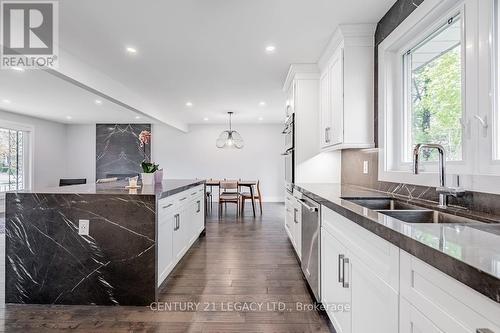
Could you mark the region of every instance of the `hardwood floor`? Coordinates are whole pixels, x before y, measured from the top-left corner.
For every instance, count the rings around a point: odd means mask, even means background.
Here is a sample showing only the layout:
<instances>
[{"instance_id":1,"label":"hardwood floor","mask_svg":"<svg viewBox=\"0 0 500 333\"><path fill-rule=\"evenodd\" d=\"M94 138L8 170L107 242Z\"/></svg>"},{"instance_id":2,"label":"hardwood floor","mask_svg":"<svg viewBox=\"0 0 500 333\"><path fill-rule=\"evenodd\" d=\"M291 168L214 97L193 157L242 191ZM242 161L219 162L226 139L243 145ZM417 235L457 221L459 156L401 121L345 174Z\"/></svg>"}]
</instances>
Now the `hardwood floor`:
<instances>
[{"instance_id":1,"label":"hardwood floor","mask_svg":"<svg viewBox=\"0 0 500 333\"><path fill-rule=\"evenodd\" d=\"M148 307L52 306L30 305L7 305L2 312L0 323L6 332L45 332L60 331L95 332L329 332L326 319L314 310L302 310L297 305L311 305L311 299L297 261L283 228L284 208L283 204L264 204L264 216L253 219L249 205L245 217L236 219L234 209L229 208L227 213L220 221L217 216L208 216L206 236L201 238L185 256L168 279L156 305L159 311L153 311Z\"/></svg>"}]
</instances>

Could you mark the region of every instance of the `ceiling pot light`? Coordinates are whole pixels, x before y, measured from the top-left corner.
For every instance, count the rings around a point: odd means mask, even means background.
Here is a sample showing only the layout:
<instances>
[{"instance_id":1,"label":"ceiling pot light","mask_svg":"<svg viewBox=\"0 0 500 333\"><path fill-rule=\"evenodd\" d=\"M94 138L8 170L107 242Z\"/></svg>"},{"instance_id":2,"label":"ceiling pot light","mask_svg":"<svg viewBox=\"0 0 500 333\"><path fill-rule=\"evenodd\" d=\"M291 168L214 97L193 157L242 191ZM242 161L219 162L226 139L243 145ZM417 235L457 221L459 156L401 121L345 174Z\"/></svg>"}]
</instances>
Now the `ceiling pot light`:
<instances>
[{"instance_id":1,"label":"ceiling pot light","mask_svg":"<svg viewBox=\"0 0 500 333\"><path fill-rule=\"evenodd\" d=\"M209 119L210 118L206 117L202 119L205 121L208 121Z\"/></svg>"},{"instance_id":2,"label":"ceiling pot light","mask_svg":"<svg viewBox=\"0 0 500 333\"><path fill-rule=\"evenodd\" d=\"M103 102L101 100L97 99L96 101L95 99L95 104L98 105L102 105Z\"/></svg>"},{"instance_id":3,"label":"ceiling pot light","mask_svg":"<svg viewBox=\"0 0 500 333\"><path fill-rule=\"evenodd\" d=\"M142 117L138 116L135 116L135 119L140 119Z\"/></svg>"},{"instance_id":4,"label":"ceiling pot light","mask_svg":"<svg viewBox=\"0 0 500 333\"><path fill-rule=\"evenodd\" d=\"M229 116L229 130L223 131L219 136L216 142L217 148L233 148L242 149L244 146L243 137L236 131L232 130L232 116L233 112L228 112Z\"/></svg>"},{"instance_id":5,"label":"ceiling pot light","mask_svg":"<svg viewBox=\"0 0 500 333\"><path fill-rule=\"evenodd\" d=\"M264 118L263 117L259 117L258 119L259 121L263 121Z\"/></svg>"},{"instance_id":6,"label":"ceiling pot light","mask_svg":"<svg viewBox=\"0 0 500 333\"><path fill-rule=\"evenodd\" d=\"M3 99L2 102L6 104L10 104L11 102L11 101L7 99Z\"/></svg>"},{"instance_id":7,"label":"ceiling pot light","mask_svg":"<svg viewBox=\"0 0 500 333\"><path fill-rule=\"evenodd\" d=\"M130 54L135 54L137 53L137 49L136 49L133 47L126 47L126 52Z\"/></svg>"},{"instance_id":8,"label":"ceiling pot light","mask_svg":"<svg viewBox=\"0 0 500 333\"><path fill-rule=\"evenodd\" d=\"M193 105L193 103L188 101L187 103L186 101L185 105L188 107L192 107Z\"/></svg>"},{"instance_id":9,"label":"ceiling pot light","mask_svg":"<svg viewBox=\"0 0 500 333\"><path fill-rule=\"evenodd\" d=\"M66 116L67 121L68 120L71 120L73 118L70 116Z\"/></svg>"},{"instance_id":10,"label":"ceiling pot light","mask_svg":"<svg viewBox=\"0 0 500 333\"><path fill-rule=\"evenodd\" d=\"M16 71L23 72L25 71L25 69L21 67L15 66L13 67L11 67L11 69Z\"/></svg>"},{"instance_id":11,"label":"ceiling pot light","mask_svg":"<svg viewBox=\"0 0 500 333\"><path fill-rule=\"evenodd\" d=\"M276 49L277 48L273 45L269 45L265 47L265 52L269 54L271 54L275 53Z\"/></svg>"},{"instance_id":12,"label":"ceiling pot light","mask_svg":"<svg viewBox=\"0 0 500 333\"><path fill-rule=\"evenodd\" d=\"M264 101L260 101L262 102L259 102L259 106L262 107L264 107L268 104Z\"/></svg>"}]
</instances>

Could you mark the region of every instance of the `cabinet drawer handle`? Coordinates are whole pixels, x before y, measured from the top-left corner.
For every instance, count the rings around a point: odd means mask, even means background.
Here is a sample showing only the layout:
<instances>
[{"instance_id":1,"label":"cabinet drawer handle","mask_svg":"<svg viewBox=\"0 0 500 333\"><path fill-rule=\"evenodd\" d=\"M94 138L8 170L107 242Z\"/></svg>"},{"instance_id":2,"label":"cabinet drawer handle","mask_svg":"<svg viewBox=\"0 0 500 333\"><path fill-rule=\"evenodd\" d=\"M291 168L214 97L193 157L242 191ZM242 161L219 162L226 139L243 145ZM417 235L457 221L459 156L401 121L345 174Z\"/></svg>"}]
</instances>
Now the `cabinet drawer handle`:
<instances>
[{"instance_id":1,"label":"cabinet drawer handle","mask_svg":"<svg viewBox=\"0 0 500 333\"><path fill-rule=\"evenodd\" d=\"M482 328L478 329L477 329L476 333L496 333L492 331L493 330Z\"/></svg>"},{"instance_id":2,"label":"cabinet drawer handle","mask_svg":"<svg viewBox=\"0 0 500 333\"><path fill-rule=\"evenodd\" d=\"M190 194L192 195L192 196L197 194L197 192L194 192Z\"/></svg>"},{"instance_id":3,"label":"cabinet drawer handle","mask_svg":"<svg viewBox=\"0 0 500 333\"><path fill-rule=\"evenodd\" d=\"M344 258L343 261L343 282L342 284L343 288L349 288L349 262L350 262L349 258ZM346 279L346 271L348 276Z\"/></svg>"},{"instance_id":4,"label":"cabinet drawer handle","mask_svg":"<svg viewBox=\"0 0 500 333\"><path fill-rule=\"evenodd\" d=\"M184 198L179 199L179 201L182 201L187 199L187 197L182 197Z\"/></svg>"},{"instance_id":5,"label":"cabinet drawer handle","mask_svg":"<svg viewBox=\"0 0 500 333\"><path fill-rule=\"evenodd\" d=\"M330 129L331 129L330 127L326 127L325 130L325 142L328 143L330 142Z\"/></svg>"},{"instance_id":6,"label":"cabinet drawer handle","mask_svg":"<svg viewBox=\"0 0 500 333\"><path fill-rule=\"evenodd\" d=\"M296 208L294 208L294 218L293 216L294 222L298 224L299 222L297 221L297 217L298 209Z\"/></svg>"},{"instance_id":7,"label":"cabinet drawer handle","mask_svg":"<svg viewBox=\"0 0 500 333\"><path fill-rule=\"evenodd\" d=\"M338 259L338 281L339 283L343 283L344 278L343 273L343 266L344 256L343 254L339 254Z\"/></svg>"},{"instance_id":8,"label":"cabinet drawer handle","mask_svg":"<svg viewBox=\"0 0 500 333\"><path fill-rule=\"evenodd\" d=\"M161 208L165 209L170 207L174 204L169 204L164 206Z\"/></svg>"},{"instance_id":9,"label":"cabinet drawer handle","mask_svg":"<svg viewBox=\"0 0 500 333\"><path fill-rule=\"evenodd\" d=\"M199 199L197 202L197 212L198 214L201 210L201 202Z\"/></svg>"},{"instance_id":10,"label":"cabinet drawer handle","mask_svg":"<svg viewBox=\"0 0 500 333\"><path fill-rule=\"evenodd\" d=\"M174 231L178 230L180 227L180 216L179 214L175 214L174 217Z\"/></svg>"}]
</instances>

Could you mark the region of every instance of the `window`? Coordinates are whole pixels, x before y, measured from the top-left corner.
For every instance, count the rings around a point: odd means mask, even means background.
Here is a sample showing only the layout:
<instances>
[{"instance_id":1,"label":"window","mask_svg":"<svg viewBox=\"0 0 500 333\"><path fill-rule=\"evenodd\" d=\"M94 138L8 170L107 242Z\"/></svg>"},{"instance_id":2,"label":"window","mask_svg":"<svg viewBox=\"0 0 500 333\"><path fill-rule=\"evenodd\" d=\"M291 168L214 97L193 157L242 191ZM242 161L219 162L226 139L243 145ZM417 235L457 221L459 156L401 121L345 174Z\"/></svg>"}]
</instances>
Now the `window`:
<instances>
[{"instance_id":1,"label":"window","mask_svg":"<svg viewBox=\"0 0 500 333\"><path fill-rule=\"evenodd\" d=\"M439 143L445 147L448 161L446 168L448 185L454 185L455 175L460 175L460 185L468 190L500 194L500 0L479 1L475 0L425 0L378 45L378 119L380 156L379 160L378 179L382 181L430 186L438 186L438 167L436 161L436 153L431 150L425 153L421 172L417 175L411 175L412 147L418 143Z\"/></svg>"},{"instance_id":2,"label":"window","mask_svg":"<svg viewBox=\"0 0 500 333\"><path fill-rule=\"evenodd\" d=\"M493 140L494 154L494 159L500 160L500 80L500 14L500 6L499 1L495 1L494 14L493 27L495 39L492 50L492 56L493 60L492 62L494 70L494 78L496 91L495 102L496 100L494 114L495 112L495 131Z\"/></svg>"},{"instance_id":3,"label":"window","mask_svg":"<svg viewBox=\"0 0 500 333\"><path fill-rule=\"evenodd\" d=\"M414 146L419 143L437 143L445 147L448 161L462 161L462 127L461 122L462 116L462 32L460 14L450 18L441 26L419 42L403 55L404 113L404 147L403 162L410 162L412 158L412 151ZM423 161L437 161L437 150L429 150L422 153Z\"/></svg>"},{"instance_id":4,"label":"window","mask_svg":"<svg viewBox=\"0 0 500 333\"><path fill-rule=\"evenodd\" d=\"M26 135L24 131L0 128L0 192L3 192L13 190L21 190L25 189L26 181L25 163L26 157L25 149Z\"/></svg>"}]
</instances>

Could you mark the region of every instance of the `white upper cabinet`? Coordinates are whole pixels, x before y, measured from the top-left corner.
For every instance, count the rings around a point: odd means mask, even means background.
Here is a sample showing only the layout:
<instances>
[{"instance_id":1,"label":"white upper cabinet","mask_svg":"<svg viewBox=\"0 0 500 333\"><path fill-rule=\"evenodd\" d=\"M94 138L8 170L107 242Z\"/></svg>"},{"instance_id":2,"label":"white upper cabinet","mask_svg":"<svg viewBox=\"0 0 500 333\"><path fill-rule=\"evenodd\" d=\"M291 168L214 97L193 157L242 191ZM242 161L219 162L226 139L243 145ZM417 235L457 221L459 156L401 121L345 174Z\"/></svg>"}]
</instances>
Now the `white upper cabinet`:
<instances>
[{"instance_id":1,"label":"white upper cabinet","mask_svg":"<svg viewBox=\"0 0 500 333\"><path fill-rule=\"evenodd\" d=\"M317 130L319 122L318 118L319 108L318 102L319 88L319 70L317 64L291 64L283 89L288 94L286 106L287 112L287 116L294 112L295 138L295 164L298 165L308 160L317 155L320 151L317 142ZM300 181L300 170L296 170L296 181Z\"/></svg>"},{"instance_id":2,"label":"white upper cabinet","mask_svg":"<svg viewBox=\"0 0 500 333\"><path fill-rule=\"evenodd\" d=\"M319 93L320 118L320 149L325 150L356 148L369 148L374 147L374 89L373 85L374 79L374 37L375 25L367 24L341 25L334 34L319 62L319 67L321 72Z\"/></svg>"}]
</instances>

